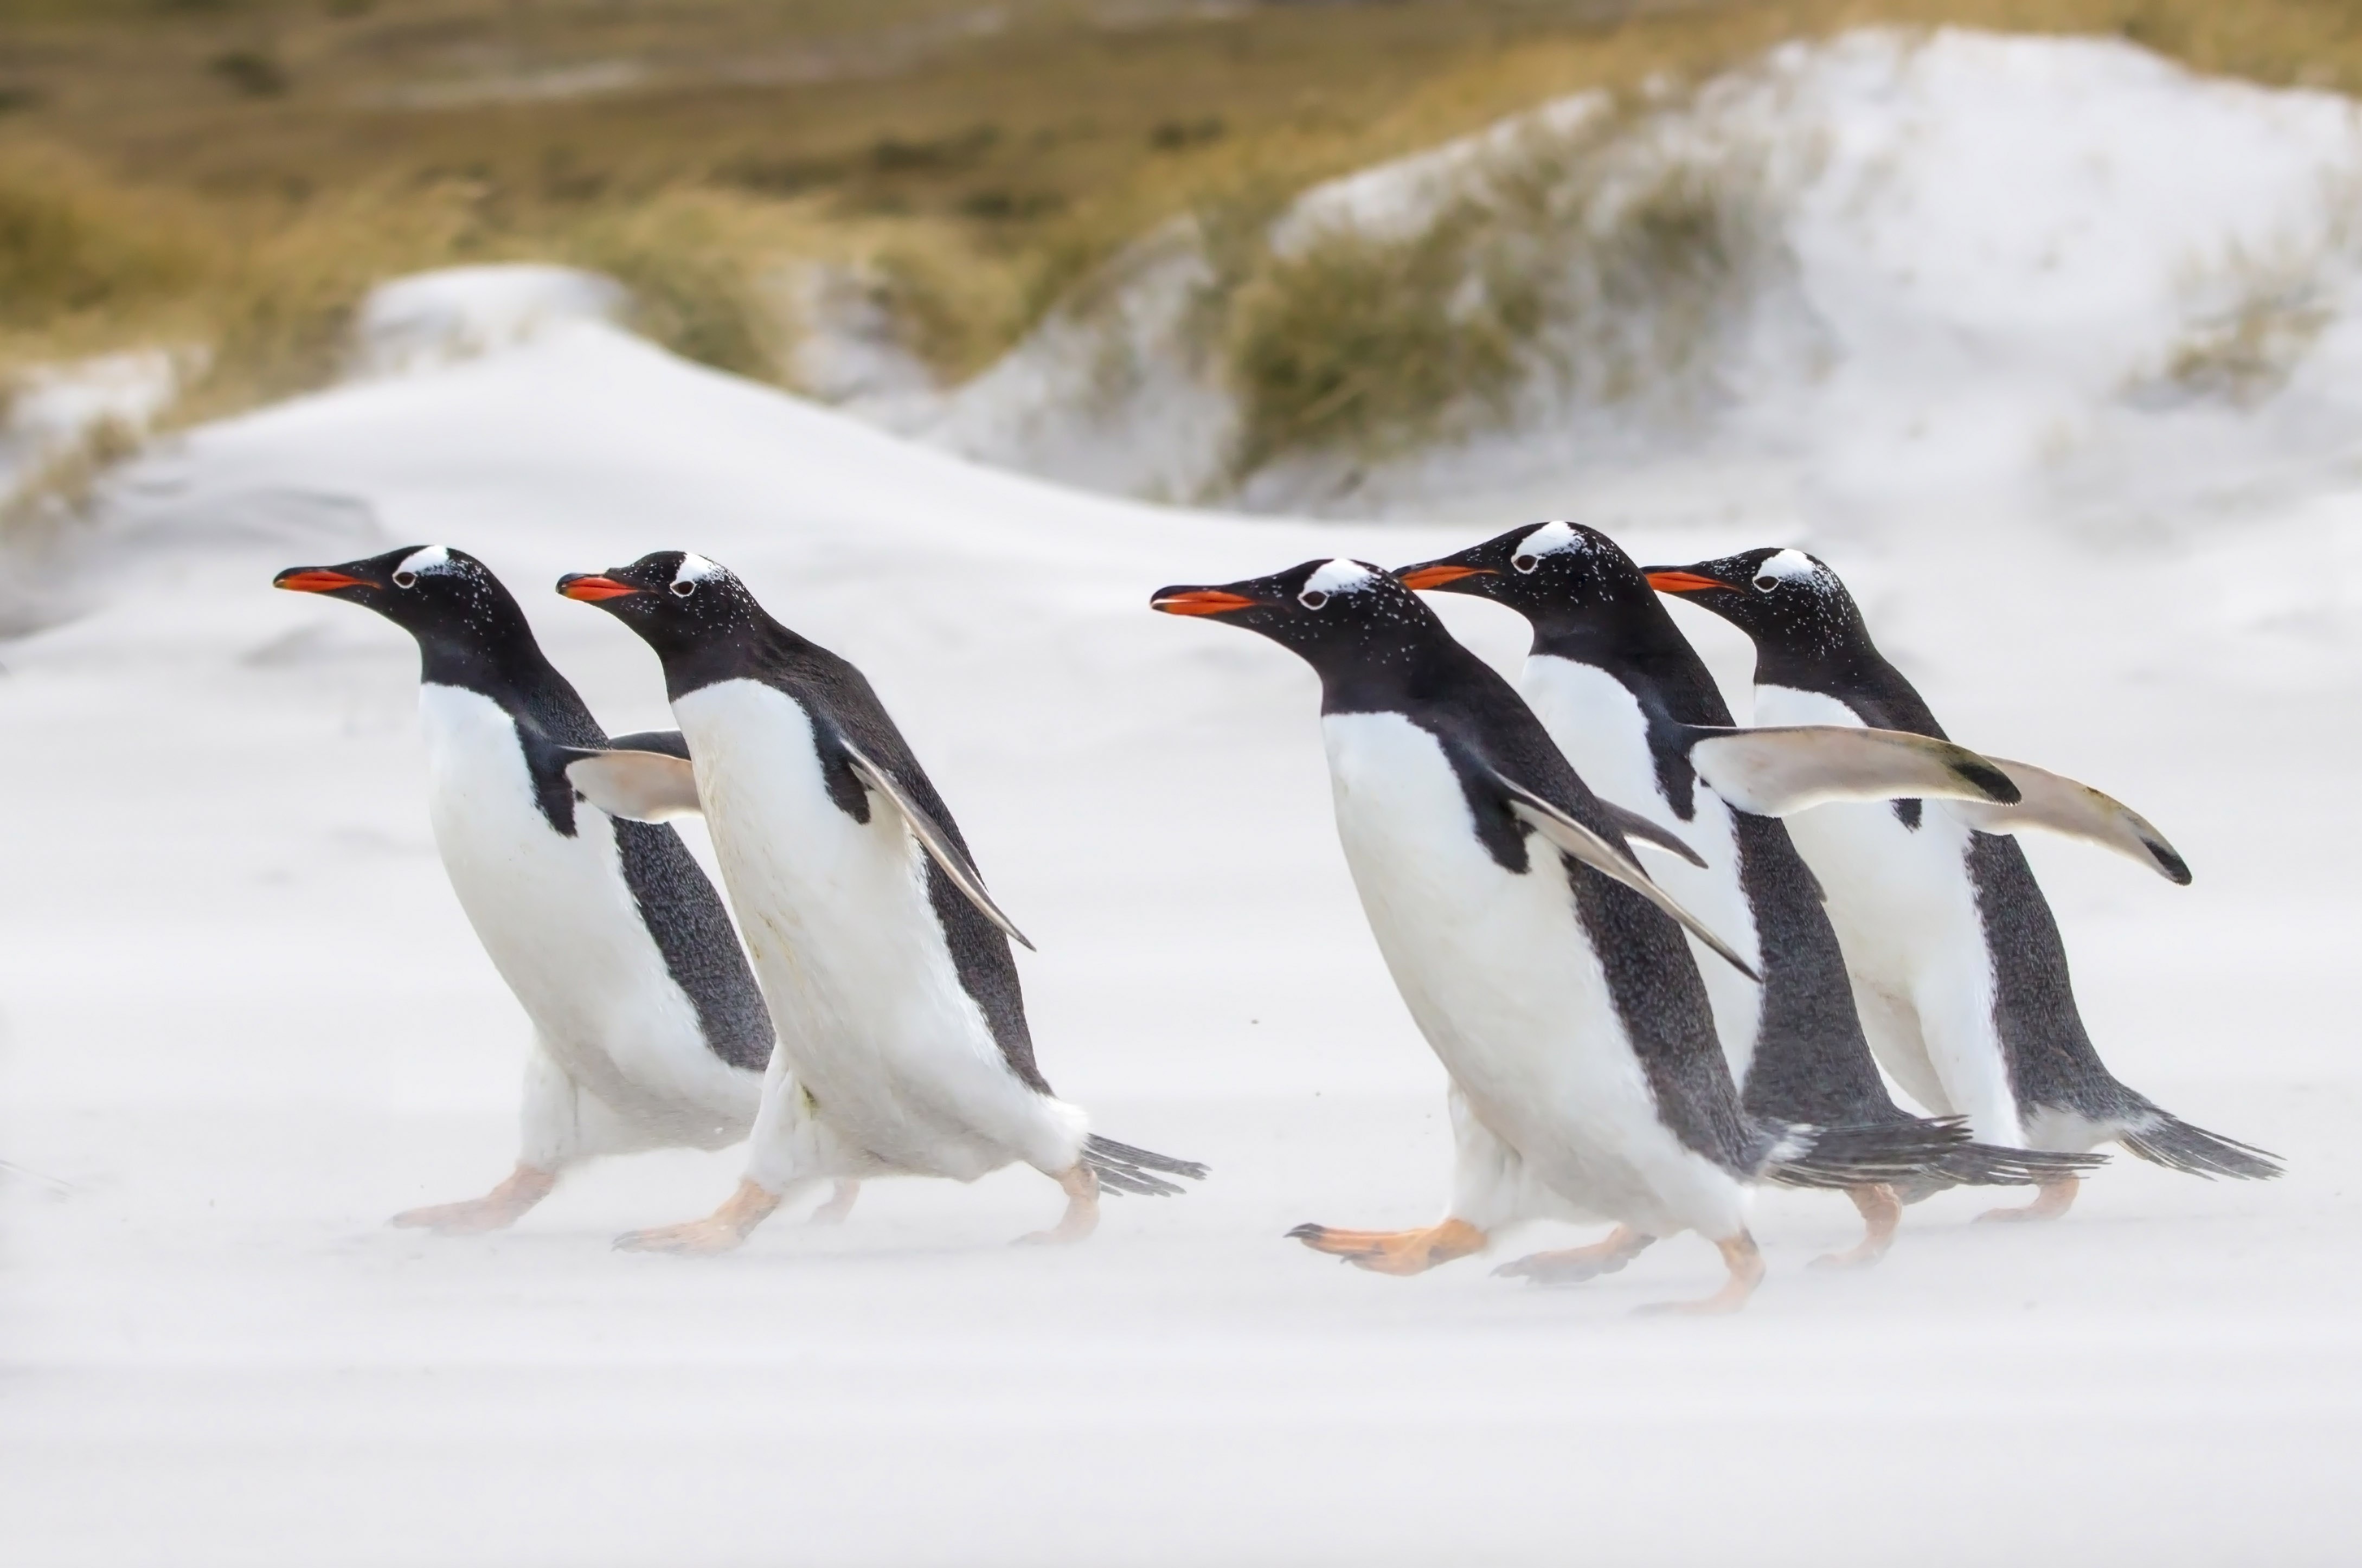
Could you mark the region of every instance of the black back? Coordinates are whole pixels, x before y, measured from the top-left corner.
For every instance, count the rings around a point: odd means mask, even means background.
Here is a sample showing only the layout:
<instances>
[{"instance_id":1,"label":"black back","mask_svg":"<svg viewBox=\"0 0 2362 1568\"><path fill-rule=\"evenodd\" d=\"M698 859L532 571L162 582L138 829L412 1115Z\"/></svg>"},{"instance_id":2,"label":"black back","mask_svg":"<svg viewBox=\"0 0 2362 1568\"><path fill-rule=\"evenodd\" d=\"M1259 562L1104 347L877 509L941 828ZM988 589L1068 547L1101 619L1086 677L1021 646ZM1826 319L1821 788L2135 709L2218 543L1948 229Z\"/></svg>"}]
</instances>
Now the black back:
<instances>
[{"instance_id":1,"label":"black back","mask_svg":"<svg viewBox=\"0 0 2362 1568\"><path fill-rule=\"evenodd\" d=\"M1531 875L1530 828L1511 812L1495 772L1532 791L1613 844L1623 836L1513 687L1451 635L1424 602L1382 569L1361 563L1312 561L1282 573L1211 588L1167 588L1155 596L1160 607L1175 608L1194 595L1224 594L1242 602L1235 607L1179 613L1207 613L1278 641L1309 662L1321 679L1323 713L1398 713L1439 739L1459 778L1480 841L1505 870ZM1546 874L1563 875L1652 1092L1660 1118L1687 1147L1741 1175L1761 1165L1772 1134L1745 1113L1716 1039L1706 992L1679 924L1628 889L1544 845L1540 860ZM1368 576L1352 590L1325 587L1358 565Z\"/></svg>"},{"instance_id":2,"label":"black back","mask_svg":"<svg viewBox=\"0 0 2362 1568\"><path fill-rule=\"evenodd\" d=\"M540 812L553 833L575 837L577 795L564 774L560 747L605 747L609 739L568 681L546 659L515 599L480 560L456 548L412 546L329 568L298 568L279 574L278 583L361 604L413 633L421 653L421 683L450 686L485 696L513 720ZM617 819L613 823L623 875L672 977L694 1004L708 1049L734 1066L760 1072L768 1061L773 1038L768 1015L720 898L673 828ZM309 586L330 574L350 580L334 588Z\"/></svg>"},{"instance_id":3,"label":"black back","mask_svg":"<svg viewBox=\"0 0 2362 1568\"><path fill-rule=\"evenodd\" d=\"M1867 725L1948 738L1918 691L1877 649L1850 592L1826 564L1794 550L1761 548L1684 567L1647 569L1651 580L1691 583L1666 588L1747 631L1757 648L1756 683L1816 692L1846 703ZM2025 1109L2050 1105L2102 1121L2146 1107L2147 1102L2114 1078L2098 1056L2076 1006L2063 937L2020 845L2013 836L1971 833L1966 860L1995 979L1994 1015L2014 1095Z\"/></svg>"},{"instance_id":4,"label":"black back","mask_svg":"<svg viewBox=\"0 0 2362 1568\"><path fill-rule=\"evenodd\" d=\"M958 826L865 676L851 663L789 629L768 614L734 575L701 557L663 550L597 577L631 591L592 600L643 636L661 660L670 700L731 679L753 679L786 694L811 716L820 767L832 801L856 822L868 823L872 802L840 741L847 741L890 776L973 862ZM1007 1065L1020 1080L1043 1095L1052 1092L1036 1062L1015 962L1007 939L931 858L927 861L929 901L942 926L959 981L983 1014ZM561 580L560 590L587 579L579 573Z\"/></svg>"},{"instance_id":5,"label":"black back","mask_svg":"<svg viewBox=\"0 0 2362 1568\"><path fill-rule=\"evenodd\" d=\"M1519 528L1469 549L1397 572L1411 583L1432 576L1431 589L1486 598L1524 614L1533 628L1532 656L1560 657L1601 670L1631 693L1642 714L1661 793L1677 818L1694 820L1696 782L1683 737L1686 726L1729 727L1734 720L1712 677L1633 561L1607 536L1577 523ZM1826 1125L1899 1120L1906 1115L1888 1095L1860 1023L1838 938L1822 905L1821 889L1778 820L1733 810L1738 877L1757 928L1763 980L1760 1022L1742 1099L1749 1112L1768 1119Z\"/></svg>"}]
</instances>

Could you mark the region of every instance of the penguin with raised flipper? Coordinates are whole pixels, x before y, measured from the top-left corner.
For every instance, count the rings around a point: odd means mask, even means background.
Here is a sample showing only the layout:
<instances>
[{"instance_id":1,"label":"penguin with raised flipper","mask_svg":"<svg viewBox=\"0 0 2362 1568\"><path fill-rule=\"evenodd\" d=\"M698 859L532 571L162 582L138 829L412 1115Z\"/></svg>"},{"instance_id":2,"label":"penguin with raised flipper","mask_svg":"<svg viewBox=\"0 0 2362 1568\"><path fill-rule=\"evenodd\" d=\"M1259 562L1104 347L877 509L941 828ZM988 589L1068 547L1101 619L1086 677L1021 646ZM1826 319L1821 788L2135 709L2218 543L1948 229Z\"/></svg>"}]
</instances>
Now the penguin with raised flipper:
<instances>
[{"instance_id":1,"label":"penguin with raised flipper","mask_svg":"<svg viewBox=\"0 0 2362 1568\"><path fill-rule=\"evenodd\" d=\"M1532 627L1532 646L1518 679L1520 693L1585 781L1637 811L1688 850L1688 857L1651 861L1651 875L1761 970L1760 987L1698 955L1722 1041L1747 1111L1767 1121L1824 1124L1914 1120L1891 1099L1860 1028L1840 947L1813 878L1777 818L1733 808L1702 778L1691 756L1697 741L1730 729L1733 719L1712 678L1637 566L1605 535L1576 523L1556 521L1513 530L1467 550L1397 571L1407 587L1481 597L1521 613ZM1861 1186L1849 1190L1866 1222L1863 1242L1819 1262L1836 1265L1872 1263L1890 1247L1904 1203L1954 1184L2026 1185L2087 1169L2100 1158L1967 1143L1904 1189ZM1645 1242L1612 1236L1596 1255L1619 1263ZM1555 1280L1579 1275L1583 1265L1570 1261L1554 1271L1527 1270ZM1879 772L1858 780L1911 788Z\"/></svg>"},{"instance_id":2,"label":"penguin with raised flipper","mask_svg":"<svg viewBox=\"0 0 2362 1568\"><path fill-rule=\"evenodd\" d=\"M990 897L955 821L866 679L851 664L772 619L734 575L703 557L666 550L605 573L568 575L557 591L616 615L658 655L689 759L652 751L583 753L567 767L575 786L612 811L647 819L702 812L779 1039L739 1189L712 1217L620 1239L624 1248L697 1253L734 1248L790 1193L821 1179L901 1174L970 1180L1021 1161L1058 1181L1068 1200L1063 1220L1028 1241L1078 1242L1095 1228L1100 1190L1164 1195L1183 1190L1169 1177L1202 1178L1206 1167L1091 1135L1082 1109L1056 1099L1036 1064L1010 940L1025 940Z\"/></svg>"},{"instance_id":3,"label":"penguin with raised flipper","mask_svg":"<svg viewBox=\"0 0 2362 1568\"><path fill-rule=\"evenodd\" d=\"M1749 1185L1761 1180L1828 1187L1894 1182L1938 1166L1966 1137L1957 1127L1913 1121L1828 1128L1772 1123L1747 1112L1728 1071L1685 928L1742 972L1748 964L1652 882L1634 859L1621 819L1593 794L1506 680L1452 638L1423 602L1385 570L1340 558L1227 585L1167 587L1151 601L1164 613L1216 619L1272 638L1309 662L1322 682L1322 722L1340 838L1375 939L1407 1007L1448 1073L1457 1155L1453 1198L1442 1221L1418 1231L1365 1233L1308 1224L1291 1233L1312 1247L1378 1272L1409 1275L1485 1249L1492 1230L1528 1219L1612 1220L1629 1236L1657 1238L1693 1229L1716 1243L1730 1272L1723 1288L1683 1310L1733 1311L1753 1292L1764 1266L1745 1222ZM1795 743L1749 741L1736 750L1761 760Z\"/></svg>"},{"instance_id":4,"label":"penguin with raised flipper","mask_svg":"<svg viewBox=\"0 0 2362 1568\"><path fill-rule=\"evenodd\" d=\"M392 1223L463 1234L506 1227L547 1194L567 1167L591 1156L664 1147L719 1148L745 1138L753 1123L773 1038L759 993L719 897L673 829L611 819L580 801L562 770L574 750L612 744L573 688L544 656L513 597L475 557L444 547L425 545L328 567L292 568L277 575L275 587L339 599L374 611L414 635L421 656L420 710L427 755L429 822L450 883L491 961L531 1020L535 1036L525 1076L521 1151L515 1171L484 1198L397 1214ZM643 734L621 742L639 748L678 747L678 736ZM823 1218L841 1218L855 1194L850 1184L835 1192Z\"/></svg>"},{"instance_id":5,"label":"penguin with raised flipper","mask_svg":"<svg viewBox=\"0 0 2362 1568\"><path fill-rule=\"evenodd\" d=\"M2028 829L2061 833L2114 848L2180 885L2191 880L2184 860L2147 820L2100 792L2020 762L1994 759L2021 790L2014 806L1901 800L1886 806L1834 806L1789 818L1789 833L1823 888L1872 1051L1904 1089L1934 1112L1964 1115L1981 1142L2079 1153L2113 1141L2141 1158L2199 1176L2261 1179L2280 1174L2277 1156L2180 1121L2116 1079L2102 1063L2079 1015L2058 926L2014 834ZM1794 548L1760 548L1688 566L1645 568L1650 585L1719 614L1756 644L1755 718L1763 723L1860 725L1939 737L1945 733L1919 694L1875 646L1851 595L1826 563ZM2071 1206L2079 1181L2065 1174L2046 1181L2030 1207L1993 1210L1987 1219L2057 1219Z\"/></svg>"}]
</instances>

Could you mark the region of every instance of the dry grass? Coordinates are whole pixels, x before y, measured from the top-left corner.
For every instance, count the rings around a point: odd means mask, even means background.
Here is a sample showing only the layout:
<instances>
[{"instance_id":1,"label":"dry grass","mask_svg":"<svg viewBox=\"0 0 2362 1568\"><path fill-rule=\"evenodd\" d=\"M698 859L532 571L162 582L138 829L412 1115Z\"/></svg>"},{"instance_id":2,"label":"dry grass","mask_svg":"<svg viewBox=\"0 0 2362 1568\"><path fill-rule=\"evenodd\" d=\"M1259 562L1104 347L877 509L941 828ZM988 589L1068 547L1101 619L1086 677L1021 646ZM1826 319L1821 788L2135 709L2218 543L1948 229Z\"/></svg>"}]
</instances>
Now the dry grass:
<instances>
[{"instance_id":1,"label":"dry grass","mask_svg":"<svg viewBox=\"0 0 2362 1568\"><path fill-rule=\"evenodd\" d=\"M214 413L320 381L336 370L351 311L371 282L418 266L530 256L603 267L635 286L651 335L703 361L775 380L784 374L780 264L811 257L855 261L876 277L909 342L952 378L981 367L1127 243L1179 214L1195 215L1223 273L1215 333L1255 403L1251 456L1322 441L1393 442L1496 404L1537 323L1609 319L1637 291L1653 303L1648 341L1593 337L1580 374L1680 360L1683 318L1704 332L1746 237L1723 182L1680 175L1597 223L1576 300L1522 277L1519 256L1573 241L1505 183L1406 245L1322 244L1281 261L1262 249L1262 227L1291 193L1319 179L1456 136L1549 97L1595 86L1631 103L1646 82L1697 83L1782 39L1881 21L2123 34L2212 72L2362 90L2362 9L2329 0L1399 0L1374 6L1198 5L1165 0L0 0L0 366L160 340L211 343L214 368L183 413Z\"/></svg>"}]
</instances>

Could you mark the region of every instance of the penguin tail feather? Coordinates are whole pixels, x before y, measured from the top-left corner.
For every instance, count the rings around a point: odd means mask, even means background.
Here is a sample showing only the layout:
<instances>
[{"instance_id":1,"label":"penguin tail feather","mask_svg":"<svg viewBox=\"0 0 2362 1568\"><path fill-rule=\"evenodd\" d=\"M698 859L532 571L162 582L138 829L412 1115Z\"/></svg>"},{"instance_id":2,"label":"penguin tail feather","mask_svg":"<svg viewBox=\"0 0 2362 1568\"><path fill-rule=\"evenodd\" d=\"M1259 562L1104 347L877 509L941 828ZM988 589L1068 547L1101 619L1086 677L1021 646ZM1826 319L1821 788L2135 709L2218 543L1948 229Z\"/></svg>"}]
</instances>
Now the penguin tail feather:
<instances>
[{"instance_id":1,"label":"penguin tail feather","mask_svg":"<svg viewBox=\"0 0 2362 1568\"><path fill-rule=\"evenodd\" d=\"M2252 1180L2271 1179L2284 1173L2280 1157L2268 1152L2201 1129L2152 1107L2149 1119L2138 1127L2128 1126L2118 1132L2118 1141L2136 1156L2165 1167L2211 1179L2217 1176Z\"/></svg>"},{"instance_id":2,"label":"penguin tail feather","mask_svg":"<svg viewBox=\"0 0 2362 1568\"><path fill-rule=\"evenodd\" d=\"M2030 1186L2083 1175L2107 1163L2105 1154L2092 1153L2080 1154L2014 1148L1972 1142L1962 1144L1930 1171L1954 1185L1982 1186Z\"/></svg>"},{"instance_id":3,"label":"penguin tail feather","mask_svg":"<svg viewBox=\"0 0 2362 1568\"><path fill-rule=\"evenodd\" d=\"M1093 1170L1103 1190L1154 1196L1175 1196L1187 1189L1165 1178L1168 1175L1199 1181L1209 1174L1207 1165L1147 1151L1093 1134L1087 1139L1081 1162Z\"/></svg>"},{"instance_id":4,"label":"penguin tail feather","mask_svg":"<svg viewBox=\"0 0 2362 1568\"><path fill-rule=\"evenodd\" d=\"M1902 1184L1943 1172L1946 1163L1971 1145L1963 1118L1841 1124L1828 1127L1785 1126L1759 1173L1761 1179L1785 1186L1823 1189Z\"/></svg>"}]
</instances>

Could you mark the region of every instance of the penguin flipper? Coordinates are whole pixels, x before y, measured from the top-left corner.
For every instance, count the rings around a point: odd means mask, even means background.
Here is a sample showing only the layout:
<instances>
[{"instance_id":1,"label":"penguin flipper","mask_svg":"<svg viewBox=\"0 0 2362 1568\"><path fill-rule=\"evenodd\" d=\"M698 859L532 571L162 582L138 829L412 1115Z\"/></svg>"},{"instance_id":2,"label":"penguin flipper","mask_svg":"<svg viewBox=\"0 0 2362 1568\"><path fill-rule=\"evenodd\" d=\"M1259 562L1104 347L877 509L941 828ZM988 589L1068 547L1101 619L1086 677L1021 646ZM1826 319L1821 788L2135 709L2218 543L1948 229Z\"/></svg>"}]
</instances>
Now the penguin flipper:
<instances>
[{"instance_id":1,"label":"penguin flipper","mask_svg":"<svg viewBox=\"0 0 2362 1568\"><path fill-rule=\"evenodd\" d=\"M607 750L633 750L666 754L686 761L691 756L685 737L679 731L650 731L634 733L611 737L606 745Z\"/></svg>"},{"instance_id":2,"label":"penguin flipper","mask_svg":"<svg viewBox=\"0 0 2362 1568\"><path fill-rule=\"evenodd\" d=\"M701 813L693 772L687 759L664 751L630 749L590 750L559 747L568 780L590 802L608 814L628 820L655 823Z\"/></svg>"},{"instance_id":3,"label":"penguin flipper","mask_svg":"<svg viewBox=\"0 0 2362 1568\"><path fill-rule=\"evenodd\" d=\"M2189 885L2192 877L2185 860L2148 821L2114 799L2081 783L2019 761L1993 759L2019 789L2019 802L2006 806L1964 801L1952 802L1951 809L1975 831L2005 835L2028 828L2046 830L2102 845L2147 866L2178 885Z\"/></svg>"},{"instance_id":4,"label":"penguin flipper","mask_svg":"<svg viewBox=\"0 0 2362 1568\"><path fill-rule=\"evenodd\" d=\"M1037 949L991 899L977 868L941 824L907 792L886 769L879 767L849 740L839 735L838 742L855 775L863 783L893 803L931 858L970 902L1010 938L1029 950Z\"/></svg>"},{"instance_id":5,"label":"penguin flipper","mask_svg":"<svg viewBox=\"0 0 2362 1568\"><path fill-rule=\"evenodd\" d=\"M1750 979L1761 984L1761 976L1743 957L1650 878L1642 868L1626 853L1538 794L1495 770L1492 777L1507 795L1509 810L1565 855L1598 871L1641 895Z\"/></svg>"},{"instance_id":6,"label":"penguin flipper","mask_svg":"<svg viewBox=\"0 0 2362 1568\"><path fill-rule=\"evenodd\" d=\"M1600 800L1598 803L1602 810L1627 838L1672 854L1702 869L1708 864L1694 849L1673 834L1640 814Z\"/></svg>"},{"instance_id":7,"label":"penguin flipper","mask_svg":"<svg viewBox=\"0 0 2362 1568\"><path fill-rule=\"evenodd\" d=\"M1729 804L1757 815L1782 816L1827 802L1917 798L2012 804L2020 793L2011 776L1992 760L1947 741L1899 731L1814 725L1742 729L1683 726L1690 762L1700 778Z\"/></svg>"}]
</instances>

